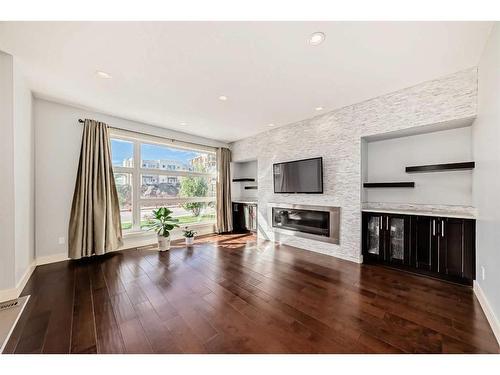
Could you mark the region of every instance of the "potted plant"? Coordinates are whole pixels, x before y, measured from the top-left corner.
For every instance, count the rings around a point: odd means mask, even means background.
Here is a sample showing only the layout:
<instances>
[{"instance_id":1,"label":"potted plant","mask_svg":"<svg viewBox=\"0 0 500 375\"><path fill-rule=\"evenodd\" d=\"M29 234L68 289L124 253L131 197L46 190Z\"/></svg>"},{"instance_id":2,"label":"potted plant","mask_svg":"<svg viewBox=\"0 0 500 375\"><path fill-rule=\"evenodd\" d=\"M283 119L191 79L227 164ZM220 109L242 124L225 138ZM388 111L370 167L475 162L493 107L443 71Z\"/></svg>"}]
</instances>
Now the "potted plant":
<instances>
[{"instance_id":1,"label":"potted plant","mask_svg":"<svg viewBox=\"0 0 500 375\"><path fill-rule=\"evenodd\" d=\"M177 222L178 220L171 217L172 211L166 207L161 207L156 210L153 210L153 218L149 220L146 226L149 230L153 230L157 233L158 241L158 247L160 251L165 251L170 249L170 231L175 228L178 227Z\"/></svg>"},{"instance_id":2,"label":"potted plant","mask_svg":"<svg viewBox=\"0 0 500 375\"><path fill-rule=\"evenodd\" d=\"M186 247L187 246L192 246L194 242L194 236L195 236L197 232L188 229L188 227L185 227L183 234L185 238Z\"/></svg>"}]
</instances>

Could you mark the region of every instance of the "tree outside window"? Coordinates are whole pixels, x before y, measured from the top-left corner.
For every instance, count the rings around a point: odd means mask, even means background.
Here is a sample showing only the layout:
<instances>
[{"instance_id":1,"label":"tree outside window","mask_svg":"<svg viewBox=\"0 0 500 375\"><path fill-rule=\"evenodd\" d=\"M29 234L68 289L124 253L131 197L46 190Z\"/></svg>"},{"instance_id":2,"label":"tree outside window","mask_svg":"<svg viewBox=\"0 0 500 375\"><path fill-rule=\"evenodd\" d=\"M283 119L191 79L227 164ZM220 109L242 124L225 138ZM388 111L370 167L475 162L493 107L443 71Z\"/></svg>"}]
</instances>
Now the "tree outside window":
<instances>
[{"instance_id":1,"label":"tree outside window","mask_svg":"<svg viewBox=\"0 0 500 375\"><path fill-rule=\"evenodd\" d=\"M202 177L195 177L191 176L183 179L181 183L181 195L184 197L205 197L209 189L208 184L206 179ZM183 204L183 208L192 212L194 216L198 217L201 213L201 211L205 204L202 202L189 202Z\"/></svg>"}]
</instances>

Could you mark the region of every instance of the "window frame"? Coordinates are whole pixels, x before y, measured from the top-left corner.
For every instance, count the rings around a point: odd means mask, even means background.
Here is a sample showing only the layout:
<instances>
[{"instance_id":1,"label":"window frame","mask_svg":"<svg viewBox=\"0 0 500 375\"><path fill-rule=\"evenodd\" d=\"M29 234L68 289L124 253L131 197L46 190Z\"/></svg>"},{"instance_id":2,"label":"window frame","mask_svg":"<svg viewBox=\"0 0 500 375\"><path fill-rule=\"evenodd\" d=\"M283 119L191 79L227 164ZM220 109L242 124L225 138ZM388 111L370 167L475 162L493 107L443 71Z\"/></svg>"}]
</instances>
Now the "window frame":
<instances>
[{"instance_id":1,"label":"window frame","mask_svg":"<svg viewBox=\"0 0 500 375\"><path fill-rule=\"evenodd\" d=\"M131 175L132 183L132 224L131 229L123 230L124 236L148 233L141 229L141 204L161 204L163 203L172 205L193 202L216 203L216 195L212 197L188 197L184 198L180 197L170 198L141 198L142 174L151 175L173 177L204 177L217 179L217 167L215 172L182 171L177 170L146 168L142 168L141 144L152 144L169 148L212 154L216 155L216 148L208 146L198 145L146 135L142 135L124 130L114 129L110 129L109 135L110 141L110 148L112 152L111 141L115 139L121 141L131 142L133 145L133 167L113 166L113 173L127 173ZM214 226L216 219L199 223L188 224L189 227L202 226Z\"/></svg>"}]
</instances>

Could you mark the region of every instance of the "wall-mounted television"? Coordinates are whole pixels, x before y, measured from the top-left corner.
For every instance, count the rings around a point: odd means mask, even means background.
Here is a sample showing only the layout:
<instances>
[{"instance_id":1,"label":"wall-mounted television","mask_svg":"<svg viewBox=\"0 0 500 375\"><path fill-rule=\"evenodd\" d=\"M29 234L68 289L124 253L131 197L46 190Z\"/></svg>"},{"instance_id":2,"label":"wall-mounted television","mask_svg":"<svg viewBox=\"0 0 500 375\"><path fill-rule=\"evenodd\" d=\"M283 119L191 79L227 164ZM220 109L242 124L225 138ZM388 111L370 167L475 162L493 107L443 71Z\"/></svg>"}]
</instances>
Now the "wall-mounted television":
<instances>
[{"instance_id":1,"label":"wall-mounted television","mask_svg":"<svg viewBox=\"0 0 500 375\"><path fill-rule=\"evenodd\" d=\"M285 193L290 194L294 193L317 194L323 194L323 178L322 157L313 158L273 164L274 193Z\"/></svg>"}]
</instances>

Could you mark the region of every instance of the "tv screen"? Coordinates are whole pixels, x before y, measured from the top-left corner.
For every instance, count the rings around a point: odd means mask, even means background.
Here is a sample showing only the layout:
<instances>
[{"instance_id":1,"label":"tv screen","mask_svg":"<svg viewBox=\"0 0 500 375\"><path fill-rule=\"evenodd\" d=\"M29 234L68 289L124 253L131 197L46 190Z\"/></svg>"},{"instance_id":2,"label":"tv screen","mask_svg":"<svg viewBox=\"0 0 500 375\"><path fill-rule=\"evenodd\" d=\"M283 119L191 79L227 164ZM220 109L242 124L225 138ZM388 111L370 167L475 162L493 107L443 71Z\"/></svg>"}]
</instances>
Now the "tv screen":
<instances>
[{"instance_id":1,"label":"tv screen","mask_svg":"<svg viewBox=\"0 0 500 375\"><path fill-rule=\"evenodd\" d=\"M294 161L281 163L277 163L273 165L274 188L274 193L314 193L319 194L323 193L322 157L314 158Z\"/></svg>"}]
</instances>

